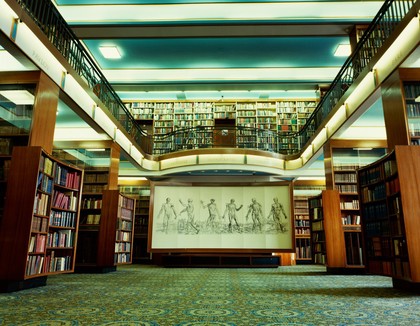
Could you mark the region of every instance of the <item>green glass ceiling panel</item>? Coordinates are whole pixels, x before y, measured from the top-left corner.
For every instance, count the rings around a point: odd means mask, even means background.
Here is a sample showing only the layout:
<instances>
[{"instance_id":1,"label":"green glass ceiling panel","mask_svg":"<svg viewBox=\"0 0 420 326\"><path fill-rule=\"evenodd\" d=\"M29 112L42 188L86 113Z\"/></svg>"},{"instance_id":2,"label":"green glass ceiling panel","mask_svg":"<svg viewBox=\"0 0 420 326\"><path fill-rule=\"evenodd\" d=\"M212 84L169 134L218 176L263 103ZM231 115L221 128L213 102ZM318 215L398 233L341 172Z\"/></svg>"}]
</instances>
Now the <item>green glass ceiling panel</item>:
<instances>
[{"instance_id":1,"label":"green glass ceiling panel","mask_svg":"<svg viewBox=\"0 0 420 326\"><path fill-rule=\"evenodd\" d=\"M346 58L333 56L334 51L340 43L348 43L348 37L266 37L252 38L248 37L236 38L177 38L155 39L124 39L102 40L84 40L85 44L98 62L102 69L134 69L147 68L151 69L190 68L239 68L326 67L335 67L342 66ZM105 59L99 52L99 46L116 46L122 55L121 60L113 60Z\"/></svg>"}]
</instances>

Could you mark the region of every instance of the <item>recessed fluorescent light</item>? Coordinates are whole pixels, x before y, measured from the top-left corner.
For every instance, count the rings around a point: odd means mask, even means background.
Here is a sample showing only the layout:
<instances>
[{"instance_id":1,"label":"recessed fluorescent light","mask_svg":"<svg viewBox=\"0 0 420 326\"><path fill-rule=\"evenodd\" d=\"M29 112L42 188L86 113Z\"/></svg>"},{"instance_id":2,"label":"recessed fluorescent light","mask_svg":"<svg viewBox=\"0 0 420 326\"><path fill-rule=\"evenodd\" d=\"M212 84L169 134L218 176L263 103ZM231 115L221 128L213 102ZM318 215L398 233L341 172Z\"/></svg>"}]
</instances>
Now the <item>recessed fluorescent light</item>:
<instances>
[{"instance_id":1,"label":"recessed fluorescent light","mask_svg":"<svg viewBox=\"0 0 420 326\"><path fill-rule=\"evenodd\" d=\"M106 60L107 59L120 59L121 57L121 55L117 47L115 46L102 46L98 48Z\"/></svg>"},{"instance_id":2,"label":"recessed fluorescent light","mask_svg":"<svg viewBox=\"0 0 420 326\"><path fill-rule=\"evenodd\" d=\"M339 44L334 53L334 56L347 57L351 54L351 49L350 44Z\"/></svg>"},{"instance_id":3,"label":"recessed fluorescent light","mask_svg":"<svg viewBox=\"0 0 420 326\"><path fill-rule=\"evenodd\" d=\"M26 90L2 90L4 91L0 91L0 95L4 96L6 98L17 105L33 105L34 103L34 95L33 95Z\"/></svg>"}]
</instances>

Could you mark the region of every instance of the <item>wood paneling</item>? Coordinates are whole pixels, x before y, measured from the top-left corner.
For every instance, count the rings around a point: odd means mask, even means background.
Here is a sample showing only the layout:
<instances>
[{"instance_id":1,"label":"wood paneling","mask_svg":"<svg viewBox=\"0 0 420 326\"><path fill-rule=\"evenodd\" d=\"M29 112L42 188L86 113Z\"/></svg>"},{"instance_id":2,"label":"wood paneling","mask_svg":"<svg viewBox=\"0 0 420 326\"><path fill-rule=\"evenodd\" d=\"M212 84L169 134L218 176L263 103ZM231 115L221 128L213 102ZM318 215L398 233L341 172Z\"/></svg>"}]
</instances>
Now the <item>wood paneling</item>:
<instances>
[{"instance_id":1,"label":"wood paneling","mask_svg":"<svg viewBox=\"0 0 420 326\"><path fill-rule=\"evenodd\" d=\"M420 172L419 168L420 160L420 146L397 146L395 149L397 160L397 164L404 218L405 229L409 260L411 275L412 282L420 282L420 220L419 216L420 208Z\"/></svg>"},{"instance_id":2,"label":"wood paneling","mask_svg":"<svg viewBox=\"0 0 420 326\"><path fill-rule=\"evenodd\" d=\"M337 190L324 190L322 193L322 201L324 216L324 225L326 245L327 261L327 268L343 268L346 266L345 253L345 246L340 209L340 198Z\"/></svg>"},{"instance_id":3,"label":"wood paneling","mask_svg":"<svg viewBox=\"0 0 420 326\"><path fill-rule=\"evenodd\" d=\"M404 95L401 86L401 82L399 72L395 71L382 85L381 89L382 95L382 101L387 138L388 143L388 147L391 151L396 145L406 145L410 144L410 140L406 115L404 101Z\"/></svg>"}]
</instances>

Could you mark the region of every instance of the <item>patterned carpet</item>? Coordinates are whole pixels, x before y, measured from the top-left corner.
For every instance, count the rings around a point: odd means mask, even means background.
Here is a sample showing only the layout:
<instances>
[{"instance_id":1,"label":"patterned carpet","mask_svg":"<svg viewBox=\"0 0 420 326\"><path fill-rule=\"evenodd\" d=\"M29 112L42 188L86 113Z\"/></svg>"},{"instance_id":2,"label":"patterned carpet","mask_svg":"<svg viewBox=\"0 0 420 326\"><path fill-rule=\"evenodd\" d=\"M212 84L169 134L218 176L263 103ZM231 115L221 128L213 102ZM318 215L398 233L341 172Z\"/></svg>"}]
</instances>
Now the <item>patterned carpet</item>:
<instances>
[{"instance_id":1,"label":"patterned carpet","mask_svg":"<svg viewBox=\"0 0 420 326\"><path fill-rule=\"evenodd\" d=\"M47 286L8 294L0 294L0 325L198 325L412 325L420 325L420 297L393 289L390 278L364 275L352 276L327 275L323 266L304 265L262 269L246 269L163 268L152 266L132 265L118 268L117 272L105 274L71 274L48 277Z\"/></svg>"}]
</instances>

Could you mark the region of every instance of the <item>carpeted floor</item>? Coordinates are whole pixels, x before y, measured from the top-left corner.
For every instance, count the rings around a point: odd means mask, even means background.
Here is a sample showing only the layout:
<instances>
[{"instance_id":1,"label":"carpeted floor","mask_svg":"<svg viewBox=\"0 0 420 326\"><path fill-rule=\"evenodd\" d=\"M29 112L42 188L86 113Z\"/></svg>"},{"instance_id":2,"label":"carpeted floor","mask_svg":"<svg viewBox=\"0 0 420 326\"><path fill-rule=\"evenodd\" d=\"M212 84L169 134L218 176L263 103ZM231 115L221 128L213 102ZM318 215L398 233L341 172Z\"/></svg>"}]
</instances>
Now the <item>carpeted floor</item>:
<instances>
[{"instance_id":1,"label":"carpeted floor","mask_svg":"<svg viewBox=\"0 0 420 326\"><path fill-rule=\"evenodd\" d=\"M355 276L331 275L325 273L325 268L321 266L306 265L261 269L245 269L163 268L152 266L132 265L118 268L117 272L105 274L73 274L49 276L47 286L8 294L0 294L0 325L275 325L420 325L420 296L392 289L391 279L386 277L361 275Z\"/></svg>"}]
</instances>

